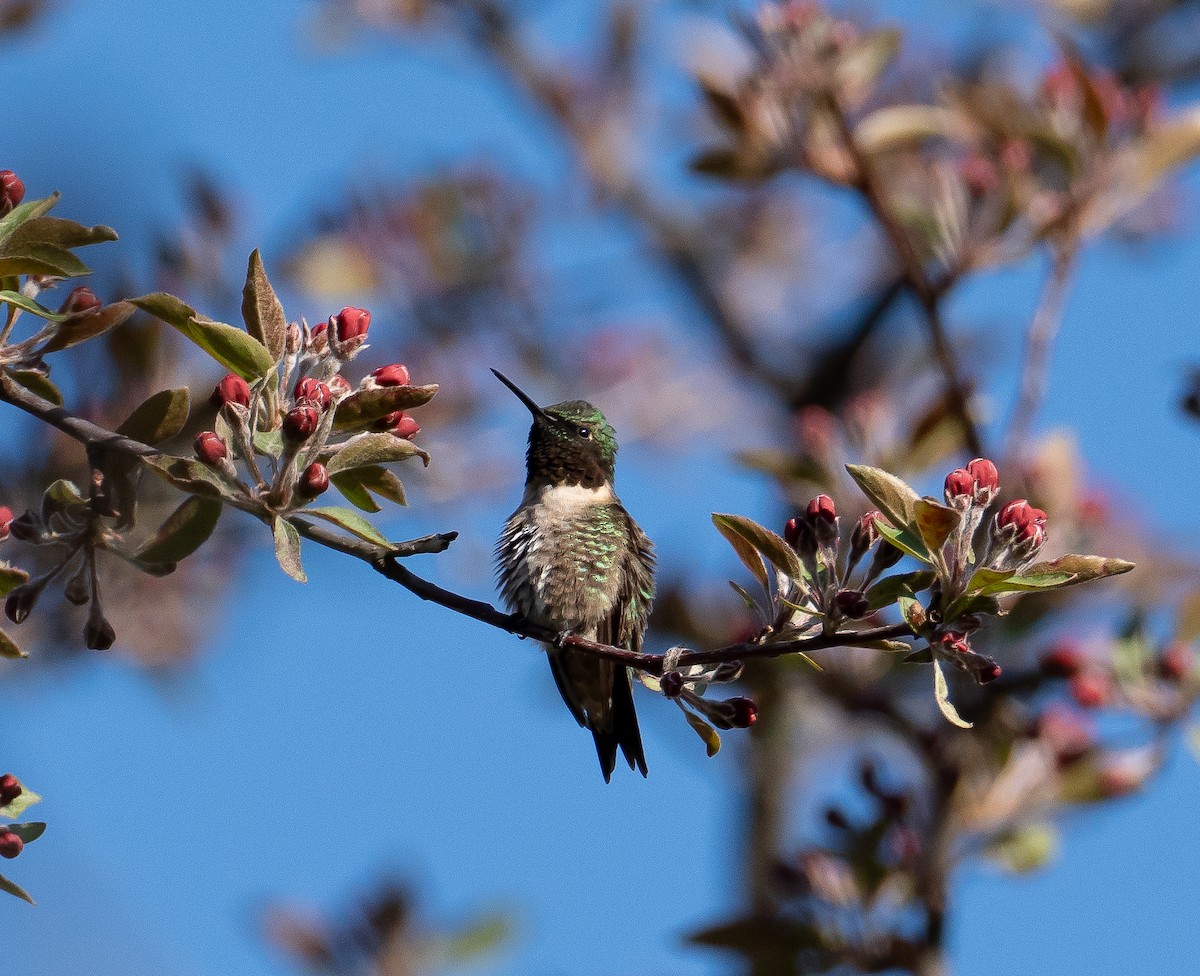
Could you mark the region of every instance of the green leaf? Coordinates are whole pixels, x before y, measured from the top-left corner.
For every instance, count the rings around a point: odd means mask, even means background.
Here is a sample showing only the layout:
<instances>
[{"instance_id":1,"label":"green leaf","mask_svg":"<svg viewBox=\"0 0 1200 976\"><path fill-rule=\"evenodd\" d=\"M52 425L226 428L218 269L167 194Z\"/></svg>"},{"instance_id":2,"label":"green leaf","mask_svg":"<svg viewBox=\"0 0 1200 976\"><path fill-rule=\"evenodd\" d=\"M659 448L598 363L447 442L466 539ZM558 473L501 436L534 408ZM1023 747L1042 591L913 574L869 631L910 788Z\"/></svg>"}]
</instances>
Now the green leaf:
<instances>
[{"instance_id":1,"label":"green leaf","mask_svg":"<svg viewBox=\"0 0 1200 976\"><path fill-rule=\"evenodd\" d=\"M14 589L28 581L30 575L25 570L0 562L0 596L5 596Z\"/></svg>"},{"instance_id":2,"label":"green leaf","mask_svg":"<svg viewBox=\"0 0 1200 976\"><path fill-rule=\"evenodd\" d=\"M32 905L37 904L26 891L2 875L0 875L0 890L4 891L26 901Z\"/></svg>"},{"instance_id":3,"label":"green leaf","mask_svg":"<svg viewBox=\"0 0 1200 976\"><path fill-rule=\"evenodd\" d=\"M1035 579L1062 574L1071 576L1069 582L1053 584L1043 583L1039 585L1072 585L1093 580L1126 573L1134 569L1136 564L1124 560L1092 555L1082 555L1068 554L1051 561L1035 563L1022 571L1020 575L1026 579Z\"/></svg>"},{"instance_id":4,"label":"green leaf","mask_svg":"<svg viewBox=\"0 0 1200 976\"><path fill-rule=\"evenodd\" d=\"M730 586L739 596L743 601L749 610L761 612L757 602L748 592L744 587L734 581L728 581Z\"/></svg>"},{"instance_id":5,"label":"green leaf","mask_svg":"<svg viewBox=\"0 0 1200 976\"><path fill-rule=\"evenodd\" d=\"M689 724L705 743L708 757L714 756L719 752L721 745L721 740L718 732L701 717L685 709L681 709Z\"/></svg>"},{"instance_id":6,"label":"green leaf","mask_svg":"<svg viewBox=\"0 0 1200 976\"><path fill-rule=\"evenodd\" d=\"M178 563L193 553L210 537L218 522L223 506L218 499L193 495L185 500L163 523L155 535L140 546L132 555L138 562L155 565Z\"/></svg>"},{"instance_id":7,"label":"green leaf","mask_svg":"<svg viewBox=\"0 0 1200 976\"><path fill-rule=\"evenodd\" d=\"M38 217L52 209L57 203L61 195L56 191L48 197L25 202L16 207L7 215L0 219L0 244L5 243L23 223Z\"/></svg>"},{"instance_id":8,"label":"green leaf","mask_svg":"<svg viewBox=\"0 0 1200 976\"><path fill-rule=\"evenodd\" d=\"M287 574L299 582L307 582L307 577L301 564L300 537L295 527L284 516L276 515L274 520L273 529L276 556L280 565Z\"/></svg>"},{"instance_id":9,"label":"green leaf","mask_svg":"<svg viewBox=\"0 0 1200 976\"><path fill-rule=\"evenodd\" d=\"M172 390L165 390L154 394L137 407L123 423L117 428L116 432L149 445L156 445L177 435L185 426L189 417L189 390L185 387Z\"/></svg>"},{"instance_id":10,"label":"green leaf","mask_svg":"<svg viewBox=\"0 0 1200 976\"><path fill-rule=\"evenodd\" d=\"M120 301L106 306L73 320L69 326L60 329L38 350L40 354L48 354L72 347L98 337L124 323L136 310L130 302Z\"/></svg>"},{"instance_id":11,"label":"green leaf","mask_svg":"<svg viewBox=\"0 0 1200 976\"><path fill-rule=\"evenodd\" d=\"M850 464L846 466L848 472L861 489L888 518L892 525L899 529L904 529L915 524L917 504L921 499L915 490L901 479L883 470L867 466Z\"/></svg>"},{"instance_id":12,"label":"green leaf","mask_svg":"<svg viewBox=\"0 0 1200 976\"><path fill-rule=\"evenodd\" d=\"M0 629L0 657L12 659L28 658L28 654L21 649L3 629Z\"/></svg>"},{"instance_id":13,"label":"green leaf","mask_svg":"<svg viewBox=\"0 0 1200 976\"><path fill-rule=\"evenodd\" d=\"M52 311L38 302L16 291L4 290L0 292L0 302L8 303L43 319L53 322L62 322L71 316L65 313L61 314Z\"/></svg>"},{"instance_id":14,"label":"green leaf","mask_svg":"<svg viewBox=\"0 0 1200 976\"><path fill-rule=\"evenodd\" d=\"M331 475L352 469L366 467L403 460L414 455L421 457L425 464L429 464L429 455L410 441L395 436L389 433L373 433L360 436L336 451L327 463L327 469Z\"/></svg>"},{"instance_id":15,"label":"green leaf","mask_svg":"<svg viewBox=\"0 0 1200 976\"><path fill-rule=\"evenodd\" d=\"M47 825L43 822L29 822L25 823L12 823L5 825L5 829L18 835L25 844L31 843L39 838L45 831Z\"/></svg>"},{"instance_id":16,"label":"green leaf","mask_svg":"<svg viewBox=\"0 0 1200 976\"><path fill-rule=\"evenodd\" d=\"M872 610L878 610L894 603L901 597L911 597L932 585L937 575L931 570L920 570L886 577L872 585L864 594Z\"/></svg>"},{"instance_id":17,"label":"green leaf","mask_svg":"<svg viewBox=\"0 0 1200 976\"><path fill-rule=\"evenodd\" d=\"M42 797L28 788L22 782L22 793L5 806L0 808L0 812L6 817L13 819L20 817L28 808L41 801Z\"/></svg>"},{"instance_id":18,"label":"green leaf","mask_svg":"<svg viewBox=\"0 0 1200 976\"><path fill-rule=\"evenodd\" d=\"M358 537L381 546L390 548L391 544L387 538L367 520L352 510L342 507L331 506L327 507L307 508L295 513L304 516L312 516L332 523Z\"/></svg>"},{"instance_id":19,"label":"green leaf","mask_svg":"<svg viewBox=\"0 0 1200 976\"><path fill-rule=\"evenodd\" d=\"M935 658L933 664L935 691L935 697L939 708L946 719L956 726L966 729L972 728L973 724L962 719L950 700L946 679L943 673L941 661Z\"/></svg>"},{"instance_id":20,"label":"green leaf","mask_svg":"<svg viewBox=\"0 0 1200 976\"><path fill-rule=\"evenodd\" d=\"M348 501L360 510L370 513L377 513L383 509L362 484L362 469L357 469L337 475L331 476L331 482Z\"/></svg>"},{"instance_id":21,"label":"green leaf","mask_svg":"<svg viewBox=\"0 0 1200 976\"><path fill-rule=\"evenodd\" d=\"M863 151L872 156L896 149L906 149L932 138L951 138L969 131L966 122L958 112L953 109L941 106L911 104L885 106L868 114L855 127L856 140Z\"/></svg>"},{"instance_id":22,"label":"green leaf","mask_svg":"<svg viewBox=\"0 0 1200 976\"><path fill-rule=\"evenodd\" d=\"M200 495L215 498L231 494L231 488L218 473L197 460L177 457L169 455L143 459L147 467L174 487L191 494Z\"/></svg>"},{"instance_id":23,"label":"green leaf","mask_svg":"<svg viewBox=\"0 0 1200 976\"><path fill-rule=\"evenodd\" d=\"M226 368L251 382L263 377L274 368L275 361L264 345L245 332L232 326L200 317L182 301L166 293L155 293L131 300L132 304L170 324Z\"/></svg>"},{"instance_id":24,"label":"green leaf","mask_svg":"<svg viewBox=\"0 0 1200 976\"><path fill-rule=\"evenodd\" d=\"M919 632L927 621L927 614L923 605L915 597L900 596L897 601L897 605L902 617L914 632Z\"/></svg>"},{"instance_id":25,"label":"green leaf","mask_svg":"<svg viewBox=\"0 0 1200 976\"><path fill-rule=\"evenodd\" d=\"M493 953L511 940L512 934L512 926L507 916L498 913L485 916L474 921L448 939L443 950L443 956L446 963L456 964L472 960L482 955Z\"/></svg>"},{"instance_id":26,"label":"green leaf","mask_svg":"<svg viewBox=\"0 0 1200 976\"><path fill-rule=\"evenodd\" d=\"M246 280L243 290L242 313L248 332L266 348L276 363L284 355L287 323L284 310L265 272L259 250L255 249L249 257Z\"/></svg>"},{"instance_id":27,"label":"green leaf","mask_svg":"<svg viewBox=\"0 0 1200 976\"><path fill-rule=\"evenodd\" d=\"M1058 849L1058 834L1054 827L1047 823L1035 823L1022 826L999 836L987 846L986 853L988 857L1010 871L1018 873L1028 873L1046 865L1054 858Z\"/></svg>"},{"instance_id":28,"label":"green leaf","mask_svg":"<svg viewBox=\"0 0 1200 976\"><path fill-rule=\"evenodd\" d=\"M63 406L63 398L61 393L52 381L43 373L37 370L10 370L8 374L10 378L32 393L56 406Z\"/></svg>"},{"instance_id":29,"label":"green leaf","mask_svg":"<svg viewBox=\"0 0 1200 976\"><path fill-rule=\"evenodd\" d=\"M91 269L70 251L48 244L25 243L14 245L9 240L0 249L0 276L38 274L67 278L84 276L91 273Z\"/></svg>"},{"instance_id":30,"label":"green leaf","mask_svg":"<svg viewBox=\"0 0 1200 976\"><path fill-rule=\"evenodd\" d=\"M895 547L919 560L928 564L932 563L932 559L923 541L914 530L906 528L901 530L876 518L876 526L882 537Z\"/></svg>"},{"instance_id":31,"label":"green leaf","mask_svg":"<svg viewBox=\"0 0 1200 976\"><path fill-rule=\"evenodd\" d=\"M724 515L715 513L711 516L714 524L721 533L729 540L731 533L741 537L778 570L792 580L803 580L806 576L803 565L798 555L782 537L746 517L734 515Z\"/></svg>"},{"instance_id":32,"label":"green leaf","mask_svg":"<svg viewBox=\"0 0 1200 976\"><path fill-rule=\"evenodd\" d=\"M27 220L14 230L3 246L3 252L27 244L49 244L67 250L98 243L115 241L119 238L112 228L101 225L88 227L71 220L37 215Z\"/></svg>"},{"instance_id":33,"label":"green leaf","mask_svg":"<svg viewBox=\"0 0 1200 976\"><path fill-rule=\"evenodd\" d=\"M343 399L337 404L333 430L342 431L364 427L390 413L419 406L431 400L438 390L437 383L423 386L398 386L356 391Z\"/></svg>"},{"instance_id":34,"label":"green leaf","mask_svg":"<svg viewBox=\"0 0 1200 976\"><path fill-rule=\"evenodd\" d=\"M727 522L724 517L713 513L712 518L713 524L731 546L741 561L763 588L765 593L770 593L766 563L757 549L735 528L733 523Z\"/></svg>"},{"instance_id":35,"label":"green leaf","mask_svg":"<svg viewBox=\"0 0 1200 976\"><path fill-rule=\"evenodd\" d=\"M916 529L931 553L938 552L961 522L961 516L955 511L930 499L922 498L916 502L914 514Z\"/></svg>"}]
</instances>

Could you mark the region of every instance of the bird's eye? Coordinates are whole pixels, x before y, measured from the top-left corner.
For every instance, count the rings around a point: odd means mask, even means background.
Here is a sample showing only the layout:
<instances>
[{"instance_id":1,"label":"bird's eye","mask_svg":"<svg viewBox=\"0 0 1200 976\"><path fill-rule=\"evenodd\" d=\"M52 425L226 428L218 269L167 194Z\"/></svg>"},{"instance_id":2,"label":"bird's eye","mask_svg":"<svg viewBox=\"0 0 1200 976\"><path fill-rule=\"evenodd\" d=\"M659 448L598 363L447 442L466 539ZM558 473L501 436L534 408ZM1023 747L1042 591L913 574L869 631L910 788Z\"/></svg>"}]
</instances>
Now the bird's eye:
<instances>
[{"instance_id":1,"label":"bird's eye","mask_svg":"<svg viewBox=\"0 0 1200 976\"><path fill-rule=\"evenodd\" d=\"M578 434L581 438L586 439L591 439L591 430L587 427L578 427Z\"/></svg>"}]
</instances>

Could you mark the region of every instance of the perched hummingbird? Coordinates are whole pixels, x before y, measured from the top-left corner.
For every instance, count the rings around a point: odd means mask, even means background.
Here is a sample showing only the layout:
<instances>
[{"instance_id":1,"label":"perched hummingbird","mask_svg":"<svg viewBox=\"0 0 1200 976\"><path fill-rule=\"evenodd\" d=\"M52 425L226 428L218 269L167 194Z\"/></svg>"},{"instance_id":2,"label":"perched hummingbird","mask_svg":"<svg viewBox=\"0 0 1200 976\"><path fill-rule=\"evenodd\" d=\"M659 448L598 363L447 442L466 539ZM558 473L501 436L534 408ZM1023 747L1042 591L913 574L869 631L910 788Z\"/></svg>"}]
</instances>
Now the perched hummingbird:
<instances>
[{"instance_id":1,"label":"perched hummingbird","mask_svg":"<svg viewBox=\"0 0 1200 976\"><path fill-rule=\"evenodd\" d=\"M500 372L492 371L533 413L527 453L527 479L521 504L507 521L496 548L500 591L510 610L543 627L639 651L654 597L654 559L652 543L623 507L613 489L616 443L614 431L594 405L577 399L542 408ZM577 722L592 732L604 778L610 781L619 748L631 768L647 771L627 667L575 649L546 645L552 672L561 695Z\"/></svg>"}]
</instances>

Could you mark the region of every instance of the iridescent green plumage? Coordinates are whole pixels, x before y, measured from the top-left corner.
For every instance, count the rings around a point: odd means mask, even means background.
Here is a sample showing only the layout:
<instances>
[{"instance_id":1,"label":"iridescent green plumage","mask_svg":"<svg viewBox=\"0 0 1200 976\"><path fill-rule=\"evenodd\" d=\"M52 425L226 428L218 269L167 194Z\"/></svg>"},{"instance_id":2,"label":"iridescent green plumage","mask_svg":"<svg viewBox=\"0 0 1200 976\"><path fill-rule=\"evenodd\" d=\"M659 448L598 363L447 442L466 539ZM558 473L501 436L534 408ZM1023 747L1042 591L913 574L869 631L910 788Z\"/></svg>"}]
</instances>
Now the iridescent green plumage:
<instances>
[{"instance_id":1,"label":"iridescent green plumage","mask_svg":"<svg viewBox=\"0 0 1200 976\"><path fill-rule=\"evenodd\" d=\"M503 377L497 374L528 406L535 417L530 433L525 494L520 506L507 521L496 549L501 591L510 609L544 626L617 646L640 650L654 595L654 559L651 542L623 508L612 487L617 446L614 432L598 409L583 401L570 401L541 408ZM578 722L592 731L606 781L612 775L619 747L631 767L647 772L632 697L631 679L627 669L590 654L565 648L547 647L552 670L561 695Z\"/></svg>"}]
</instances>

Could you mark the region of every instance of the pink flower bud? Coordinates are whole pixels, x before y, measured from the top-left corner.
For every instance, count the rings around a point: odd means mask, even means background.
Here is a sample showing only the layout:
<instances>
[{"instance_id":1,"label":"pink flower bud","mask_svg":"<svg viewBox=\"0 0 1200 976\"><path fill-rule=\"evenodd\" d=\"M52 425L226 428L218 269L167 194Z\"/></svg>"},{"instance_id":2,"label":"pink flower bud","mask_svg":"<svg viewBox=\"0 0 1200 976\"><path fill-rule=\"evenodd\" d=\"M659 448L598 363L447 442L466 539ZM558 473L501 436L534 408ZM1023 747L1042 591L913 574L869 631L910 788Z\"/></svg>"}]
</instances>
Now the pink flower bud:
<instances>
[{"instance_id":1,"label":"pink flower bud","mask_svg":"<svg viewBox=\"0 0 1200 976\"><path fill-rule=\"evenodd\" d=\"M332 393L329 386L310 377L304 377L297 382L294 389L294 398L299 403L305 401L317 405L322 411L327 408L332 401Z\"/></svg>"},{"instance_id":2,"label":"pink flower bud","mask_svg":"<svg viewBox=\"0 0 1200 976\"><path fill-rule=\"evenodd\" d=\"M947 475L944 485L944 496L948 504L956 508L966 508L973 499L974 481L970 473L965 469L956 469Z\"/></svg>"},{"instance_id":3,"label":"pink flower bud","mask_svg":"<svg viewBox=\"0 0 1200 976\"><path fill-rule=\"evenodd\" d=\"M671 699L677 698L683 690L684 686L684 682L682 677L678 671L671 670L664 672L660 679L660 687L664 696Z\"/></svg>"},{"instance_id":4,"label":"pink flower bud","mask_svg":"<svg viewBox=\"0 0 1200 976\"><path fill-rule=\"evenodd\" d=\"M24 843L20 836L8 829L0 829L0 857L8 859L16 858L23 851Z\"/></svg>"},{"instance_id":5,"label":"pink flower bud","mask_svg":"<svg viewBox=\"0 0 1200 976\"><path fill-rule=\"evenodd\" d=\"M1069 678L1074 676L1082 670L1086 662L1085 656L1078 644L1069 640L1064 640L1050 647L1041 657L1041 669L1046 676Z\"/></svg>"},{"instance_id":6,"label":"pink flower bud","mask_svg":"<svg viewBox=\"0 0 1200 976\"><path fill-rule=\"evenodd\" d=\"M332 398L336 400L350 393L353 389L349 382L339 374L336 374L329 379L328 384Z\"/></svg>"},{"instance_id":7,"label":"pink flower bud","mask_svg":"<svg viewBox=\"0 0 1200 976\"><path fill-rule=\"evenodd\" d=\"M23 789L19 781L12 773L0 775L0 809L9 804L23 793Z\"/></svg>"},{"instance_id":8,"label":"pink flower bud","mask_svg":"<svg viewBox=\"0 0 1200 976\"><path fill-rule=\"evenodd\" d=\"M362 341L366 338L371 320L371 313L367 310L350 307L345 307L335 316L331 316L329 322L336 331L337 339L343 343L349 343L354 340Z\"/></svg>"},{"instance_id":9,"label":"pink flower bud","mask_svg":"<svg viewBox=\"0 0 1200 976\"><path fill-rule=\"evenodd\" d=\"M99 310L102 306L102 302L88 286L78 286L69 293L58 310L60 314L64 314L74 317L84 315Z\"/></svg>"},{"instance_id":10,"label":"pink flower bud","mask_svg":"<svg viewBox=\"0 0 1200 976\"><path fill-rule=\"evenodd\" d=\"M410 382L410 374L408 368L402 364L391 364L375 370L369 375L379 387L399 386L407 386Z\"/></svg>"},{"instance_id":11,"label":"pink flower bud","mask_svg":"<svg viewBox=\"0 0 1200 976\"><path fill-rule=\"evenodd\" d=\"M1108 678L1102 673L1095 671L1084 671L1077 674L1070 680L1069 689L1076 702L1083 708L1092 709L1100 708L1109 702L1111 694L1111 685Z\"/></svg>"},{"instance_id":12,"label":"pink flower bud","mask_svg":"<svg viewBox=\"0 0 1200 976\"><path fill-rule=\"evenodd\" d=\"M225 441L213 431L205 431L197 435L194 442L195 455L204 463L210 466L215 466L228 457L228 450Z\"/></svg>"},{"instance_id":13,"label":"pink flower bud","mask_svg":"<svg viewBox=\"0 0 1200 976\"><path fill-rule=\"evenodd\" d=\"M325 465L318 462L313 462L304 470L297 484L297 491L303 498L314 498L322 494L328 489L330 482L329 474Z\"/></svg>"},{"instance_id":14,"label":"pink flower bud","mask_svg":"<svg viewBox=\"0 0 1200 976\"><path fill-rule=\"evenodd\" d=\"M11 170L0 170L0 216L6 215L22 202L25 194L25 186L19 177Z\"/></svg>"},{"instance_id":15,"label":"pink flower bud","mask_svg":"<svg viewBox=\"0 0 1200 976\"><path fill-rule=\"evenodd\" d=\"M751 699L744 697L736 697L726 701L725 705L730 706L730 724L735 728L749 728L756 723L758 716L758 710L756 705Z\"/></svg>"},{"instance_id":16,"label":"pink flower bud","mask_svg":"<svg viewBox=\"0 0 1200 976\"><path fill-rule=\"evenodd\" d=\"M318 408L309 404L303 403L288 411L284 418L282 425L282 433L285 438L294 442L302 442L308 439L317 429L320 417Z\"/></svg>"},{"instance_id":17,"label":"pink flower bud","mask_svg":"<svg viewBox=\"0 0 1200 976\"><path fill-rule=\"evenodd\" d=\"M10 508L6 506L0 506L0 541L7 539L10 534L10 526L14 519L14 514Z\"/></svg>"},{"instance_id":18,"label":"pink flower bud","mask_svg":"<svg viewBox=\"0 0 1200 976\"><path fill-rule=\"evenodd\" d=\"M245 379L237 374L229 373L218 383L210 398L211 404L218 410L226 404L238 404L244 407L249 407L251 395L249 386Z\"/></svg>"},{"instance_id":19,"label":"pink flower bud","mask_svg":"<svg viewBox=\"0 0 1200 976\"><path fill-rule=\"evenodd\" d=\"M420 425L412 418L401 411L396 411L386 415L375 422L372 426L374 430L391 433L395 436L403 438L410 439L420 431Z\"/></svg>"},{"instance_id":20,"label":"pink flower bud","mask_svg":"<svg viewBox=\"0 0 1200 976\"><path fill-rule=\"evenodd\" d=\"M1045 512L1030 505L1028 501L1020 499L1008 503L1001 509L997 516L997 523L1002 527L1014 526L1019 530L1030 524L1039 524L1045 526L1048 517Z\"/></svg>"},{"instance_id":21,"label":"pink flower bud","mask_svg":"<svg viewBox=\"0 0 1200 976\"><path fill-rule=\"evenodd\" d=\"M999 477L997 468L993 462L984 458L977 458L968 463L966 470L972 477L975 496L975 500L981 504L987 504L979 498L981 493L985 493L989 502L999 488Z\"/></svg>"}]
</instances>

